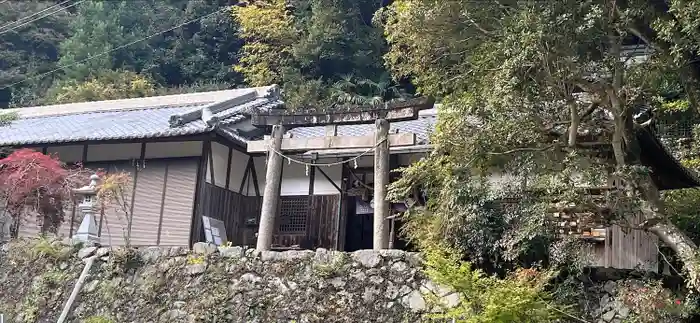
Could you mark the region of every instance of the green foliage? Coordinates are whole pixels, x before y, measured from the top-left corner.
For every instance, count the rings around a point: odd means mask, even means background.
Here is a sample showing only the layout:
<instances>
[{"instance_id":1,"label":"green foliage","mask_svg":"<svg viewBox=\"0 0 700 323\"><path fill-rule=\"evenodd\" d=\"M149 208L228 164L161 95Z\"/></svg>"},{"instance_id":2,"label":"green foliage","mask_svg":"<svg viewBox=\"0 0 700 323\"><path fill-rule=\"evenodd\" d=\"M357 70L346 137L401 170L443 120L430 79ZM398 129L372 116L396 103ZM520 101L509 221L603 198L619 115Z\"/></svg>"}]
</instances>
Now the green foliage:
<instances>
[{"instance_id":1,"label":"green foliage","mask_svg":"<svg viewBox=\"0 0 700 323\"><path fill-rule=\"evenodd\" d=\"M5 113L0 114L0 126L4 126L9 124L13 121L18 119L19 115L16 111Z\"/></svg>"},{"instance_id":2,"label":"green foliage","mask_svg":"<svg viewBox=\"0 0 700 323\"><path fill-rule=\"evenodd\" d=\"M21 304L21 310L19 313L17 322L24 322L28 323L33 322L38 322L42 311L41 305L46 303L51 295L50 291L56 290L64 287L67 281L70 276L64 272L56 271L49 271L39 276L32 281L30 290L24 298Z\"/></svg>"},{"instance_id":3,"label":"green foliage","mask_svg":"<svg viewBox=\"0 0 700 323\"><path fill-rule=\"evenodd\" d=\"M231 16L227 1L206 0L136 1L103 1L87 0L68 10L59 11L14 31L0 35L0 52L4 54L0 60L0 87L15 82L22 82L7 89L0 90L0 102L21 106L42 104L55 101L55 97L65 87L73 87L98 79L103 79L112 72L125 71L138 74L149 80L160 92L180 93L206 89L209 84L215 84L219 87L230 88L241 81L239 74L230 68L237 62L237 54L241 44L235 22ZM56 4L51 1L12 1L0 3L0 19L8 23ZM156 36L151 36L183 23L212 13L216 13L184 26ZM39 77L41 73L50 71L60 66L62 68L48 75ZM45 100L45 93L48 89L49 100Z\"/></svg>"},{"instance_id":4,"label":"green foliage","mask_svg":"<svg viewBox=\"0 0 700 323\"><path fill-rule=\"evenodd\" d=\"M660 110L663 112L680 112L687 111L690 107L689 101L687 100L675 100L673 101L663 102Z\"/></svg>"},{"instance_id":5,"label":"green foliage","mask_svg":"<svg viewBox=\"0 0 700 323\"><path fill-rule=\"evenodd\" d=\"M517 182L501 187L493 185L486 177L462 166L463 160L435 153L403 170L403 175L390 187L390 198L400 200L405 196L410 196L414 190L420 188L429 197L427 206L411 208L405 215L406 223L401 232L416 246L437 244L450 246L476 265L482 268L499 272L522 265L533 265L546 259L552 264L563 265L578 257L576 244L569 241L556 241L548 227L542 214L546 203L536 199ZM503 203L503 199L515 196L521 197L518 204Z\"/></svg>"},{"instance_id":6,"label":"green foliage","mask_svg":"<svg viewBox=\"0 0 700 323\"><path fill-rule=\"evenodd\" d=\"M189 255L187 258L187 264L190 265L196 265L203 264L205 263L205 259L204 256L198 255L200 256L193 255Z\"/></svg>"},{"instance_id":7,"label":"green foliage","mask_svg":"<svg viewBox=\"0 0 700 323\"><path fill-rule=\"evenodd\" d=\"M348 257L347 254L341 253L334 253L324 262L316 262L313 264L313 268L316 274L323 278L326 278L342 276L346 273L343 270L348 261Z\"/></svg>"},{"instance_id":8,"label":"green foliage","mask_svg":"<svg viewBox=\"0 0 700 323\"><path fill-rule=\"evenodd\" d=\"M204 90L213 84L224 85L228 88L242 83L241 75L232 70L232 66L238 62L239 52L242 42L239 36L239 28L231 13L229 0L174 0L152 2L155 8L148 12L153 22L149 27L149 34L153 34L190 20L194 20L205 15L214 14L160 36L149 39L144 53L134 54L134 70L150 75L161 87L167 88L171 87L190 88L190 90ZM133 1L126 1L133 5Z\"/></svg>"},{"instance_id":9,"label":"green foliage","mask_svg":"<svg viewBox=\"0 0 700 323\"><path fill-rule=\"evenodd\" d=\"M405 91L392 81L389 74L380 75L379 81L376 82L369 79L358 79L352 75L345 75L330 88L330 92L331 100L339 104L343 104L367 106L375 106L394 99L408 96Z\"/></svg>"},{"instance_id":10,"label":"green foliage","mask_svg":"<svg viewBox=\"0 0 700 323\"><path fill-rule=\"evenodd\" d=\"M696 243L700 244L700 191L696 188L683 189L667 191L663 195L663 200L671 221L685 232ZM697 152L700 151L700 143L698 140L699 129L694 129L693 133L692 144L688 147L682 147L674 152L681 157L680 162L692 172L697 173L700 169L700 158L697 157Z\"/></svg>"},{"instance_id":11,"label":"green foliage","mask_svg":"<svg viewBox=\"0 0 700 323\"><path fill-rule=\"evenodd\" d=\"M64 272L60 271L51 271L44 273L41 277L43 284L48 288L55 288L62 287L70 276Z\"/></svg>"},{"instance_id":12,"label":"green foliage","mask_svg":"<svg viewBox=\"0 0 700 323\"><path fill-rule=\"evenodd\" d=\"M67 260L73 250L67 249L57 241L53 241L46 238L47 237L40 236L32 246L30 252L32 259L42 258L46 258L54 260Z\"/></svg>"},{"instance_id":13,"label":"green foliage","mask_svg":"<svg viewBox=\"0 0 700 323\"><path fill-rule=\"evenodd\" d=\"M487 275L470 264L461 260L457 254L438 246L424 248L426 260L426 273L435 283L448 287L460 294L462 301L458 307L449 309L444 313L432 315L441 318L458 318L457 322L480 323L533 322L552 322L561 317L563 312L566 308L561 309L551 300L551 296L545 289L547 282L555 274L551 272L539 272L533 269L525 269L514 272L503 279Z\"/></svg>"},{"instance_id":14,"label":"green foliage","mask_svg":"<svg viewBox=\"0 0 700 323\"><path fill-rule=\"evenodd\" d=\"M120 20L125 8L125 3L120 1L88 1L80 4L76 18L71 21L71 37L62 42L60 46L61 57L58 62L60 66L70 66L62 71L68 79L81 82L96 74L119 66L119 62L115 60L116 55L101 55L102 53L113 50L122 44L138 39L139 29L127 34L126 26L122 26ZM81 62L91 57L94 57L86 62Z\"/></svg>"},{"instance_id":15,"label":"green foliage","mask_svg":"<svg viewBox=\"0 0 700 323\"><path fill-rule=\"evenodd\" d=\"M49 91L44 103L55 104L109 100L152 96L155 92L154 83L147 78L130 71L119 71L105 70L104 72L96 76L88 78L85 82L68 81L57 83Z\"/></svg>"},{"instance_id":16,"label":"green foliage","mask_svg":"<svg viewBox=\"0 0 700 323\"><path fill-rule=\"evenodd\" d=\"M550 266L560 265L551 258L563 243L554 233L558 231L547 218L550 208L560 209L567 205L593 210L610 206L610 214L597 214L592 221L599 225L626 224L628 215L641 214L648 218L669 219L671 209L658 202L649 171L639 159L641 147L634 134L640 106L679 110L695 102L687 89L694 74L686 68L694 64L696 50L690 39L696 35L694 7L684 0L669 5L675 10L667 11L642 1L616 2L588 1L513 1L490 3L468 1L396 0L375 18L382 24L390 48L384 59L395 78L410 78L421 93L442 98L436 132L430 137L436 152L407 169L392 190L397 201L422 188L429 198L428 205L409 214L407 234L414 240L439 241L460 251L482 268L492 269L481 256L501 265L511 261L510 267L540 263ZM579 188L604 186L612 175L624 180L627 186L597 199ZM699 276L700 268L696 266L691 245L681 257L693 278ZM578 258L575 247L560 255L566 265ZM654 52L642 57L638 44L654 47ZM503 198L517 198L517 203L498 205ZM671 233L682 237L685 232L671 225ZM666 241L663 231L653 231ZM583 96L593 102L580 102Z\"/></svg>"},{"instance_id":17,"label":"green foliage","mask_svg":"<svg viewBox=\"0 0 700 323\"><path fill-rule=\"evenodd\" d=\"M375 1L321 0L302 0L290 5L281 0L254 1L245 6L234 9L234 15L241 28L241 35L245 40L241 53L241 60L233 69L243 74L249 84L260 86L275 83L283 85L286 104L292 109L300 107L322 109L338 104L362 104L382 102L406 95L396 90L396 84L387 76L380 57L386 48L379 29L370 24L371 16L378 7Z\"/></svg>"},{"instance_id":18,"label":"green foliage","mask_svg":"<svg viewBox=\"0 0 700 323\"><path fill-rule=\"evenodd\" d=\"M671 191L664 194L664 201L672 221L686 232L687 232L690 238L697 243L700 243L700 192L696 188Z\"/></svg>"},{"instance_id":19,"label":"green foliage","mask_svg":"<svg viewBox=\"0 0 700 323\"><path fill-rule=\"evenodd\" d=\"M286 13L284 0L271 0L262 5L251 5L235 8L233 12L236 19L240 25L242 36L247 40L242 49L242 57L239 64L234 67L236 71L242 73L248 83L254 86L262 86L275 83L282 84L284 70L293 60L292 45L296 37L291 16Z\"/></svg>"},{"instance_id":20,"label":"green foliage","mask_svg":"<svg viewBox=\"0 0 700 323\"><path fill-rule=\"evenodd\" d=\"M143 260L140 254L135 250L131 248L120 248L111 250L111 255L107 265L109 276L112 277L134 272L137 268L143 265Z\"/></svg>"},{"instance_id":21,"label":"green foliage","mask_svg":"<svg viewBox=\"0 0 700 323\"><path fill-rule=\"evenodd\" d=\"M7 108L12 101L18 104L26 104L49 87L53 78L34 79L14 86L10 88L4 88L11 84L50 70L56 67L58 59L59 45L69 34L69 23L75 16L68 10L60 10L51 9L52 14L19 27L15 23L2 29L0 37L0 89L0 108ZM2 25L16 21L33 13L49 8L57 3L53 1L5 1L0 3L0 19ZM61 5L66 6L71 3Z\"/></svg>"},{"instance_id":22,"label":"green foliage","mask_svg":"<svg viewBox=\"0 0 700 323\"><path fill-rule=\"evenodd\" d=\"M237 77L229 68L235 61L235 55L240 44L237 37L236 27L230 16L217 1L192 0L188 1L87 1L79 6L77 17L71 24L72 33L70 38L61 44L61 65L72 65L65 70L65 78L75 81L82 81L108 70L124 69L148 75L162 86L190 84L198 82L234 82ZM150 36L171 28L182 23L218 11L220 12L185 27L176 29L171 32L145 39ZM78 63L91 56L114 50L108 54L100 56L83 63ZM125 48L116 49L131 42L137 42Z\"/></svg>"},{"instance_id":23,"label":"green foliage","mask_svg":"<svg viewBox=\"0 0 700 323\"><path fill-rule=\"evenodd\" d=\"M686 298L678 295L674 295L667 289L663 287L661 283L657 281L633 282L627 281L619 287L617 294L622 303L630 308L632 312L628 320L629 322L650 323L655 322L678 321L688 318L697 312L695 297L691 296Z\"/></svg>"},{"instance_id":24,"label":"green foliage","mask_svg":"<svg viewBox=\"0 0 700 323\"><path fill-rule=\"evenodd\" d=\"M91 316L89 317L82 322L84 323L114 323L114 321L107 317L103 316Z\"/></svg>"}]
</instances>

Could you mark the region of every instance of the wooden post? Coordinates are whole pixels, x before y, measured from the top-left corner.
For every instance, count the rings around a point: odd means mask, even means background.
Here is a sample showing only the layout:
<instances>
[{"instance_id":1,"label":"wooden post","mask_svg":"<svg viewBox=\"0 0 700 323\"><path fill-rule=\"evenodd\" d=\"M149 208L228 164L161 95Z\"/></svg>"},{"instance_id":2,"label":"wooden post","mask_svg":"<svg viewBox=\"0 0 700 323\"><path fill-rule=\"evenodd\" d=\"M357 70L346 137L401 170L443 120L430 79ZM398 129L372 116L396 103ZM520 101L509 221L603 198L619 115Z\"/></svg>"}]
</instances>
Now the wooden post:
<instances>
[{"instance_id":1,"label":"wooden post","mask_svg":"<svg viewBox=\"0 0 700 323\"><path fill-rule=\"evenodd\" d=\"M262 251L266 251L271 249L276 214L278 209L278 203L280 196L280 186L281 180L280 176L282 169L283 157L277 153L281 151L282 140L285 131L284 126L278 125L274 125L272 131L272 141L268 150L268 158L265 187L263 197L256 249L258 252Z\"/></svg>"},{"instance_id":2,"label":"wooden post","mask_svg":"<svg viewBox=\"0 0 700 323\"><path fill-rule=\"evenodd\" d=\"M388 227L386 224L389 213L389 204L387 200L387 187L389 183L389 154L389 144L388 140L389 126L389 122L384 119L377 119L375 123L376 128L375 137L375 143L376 145L374 155L374 207L373 230L373 250L379 250L388 248Z\"/></svg>"}]
</instances>

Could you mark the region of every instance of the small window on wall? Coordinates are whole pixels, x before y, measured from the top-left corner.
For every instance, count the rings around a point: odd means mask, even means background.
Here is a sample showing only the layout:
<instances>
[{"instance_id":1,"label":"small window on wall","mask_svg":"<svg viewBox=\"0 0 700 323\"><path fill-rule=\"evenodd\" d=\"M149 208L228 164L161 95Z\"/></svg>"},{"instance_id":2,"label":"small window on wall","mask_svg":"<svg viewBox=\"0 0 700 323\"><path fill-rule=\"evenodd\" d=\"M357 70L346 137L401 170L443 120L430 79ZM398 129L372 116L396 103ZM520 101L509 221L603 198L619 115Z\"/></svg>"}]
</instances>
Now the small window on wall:
<instances>
[{"instance_id":1,"label":"small window on wall","mask_svg":"<svg viewBox=\"0 0 700 323\"><path fill-rule=\"evenodd\" d=\"M309 209L309 201L308 196L282 196L280 203L280 212L278 232L281 234L303 234L306 230L306 225L307 213Z\"/></svg>"}]
</instances>

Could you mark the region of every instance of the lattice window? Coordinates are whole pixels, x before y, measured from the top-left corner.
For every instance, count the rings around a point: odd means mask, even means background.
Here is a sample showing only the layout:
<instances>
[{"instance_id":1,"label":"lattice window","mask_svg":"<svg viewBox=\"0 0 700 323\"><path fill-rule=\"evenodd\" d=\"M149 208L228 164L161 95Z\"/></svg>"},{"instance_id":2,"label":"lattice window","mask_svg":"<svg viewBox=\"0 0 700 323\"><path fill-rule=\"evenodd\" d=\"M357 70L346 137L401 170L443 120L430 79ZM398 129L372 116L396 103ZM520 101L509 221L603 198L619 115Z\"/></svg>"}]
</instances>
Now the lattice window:
<instances>
[{"instance_id":1,"label":"lattice window","mask_svg":"<svg viewBox=\"0 0 700 323\"><path fill-rule=\"evenodd\" d=\"M306 230L306 224L307 214L309 207L309 200L307 196L302 196L298 197L282 197L280 202L280 223L278 228L279 234L293 234L304 233Z\"/></svg>"}]
</instances>

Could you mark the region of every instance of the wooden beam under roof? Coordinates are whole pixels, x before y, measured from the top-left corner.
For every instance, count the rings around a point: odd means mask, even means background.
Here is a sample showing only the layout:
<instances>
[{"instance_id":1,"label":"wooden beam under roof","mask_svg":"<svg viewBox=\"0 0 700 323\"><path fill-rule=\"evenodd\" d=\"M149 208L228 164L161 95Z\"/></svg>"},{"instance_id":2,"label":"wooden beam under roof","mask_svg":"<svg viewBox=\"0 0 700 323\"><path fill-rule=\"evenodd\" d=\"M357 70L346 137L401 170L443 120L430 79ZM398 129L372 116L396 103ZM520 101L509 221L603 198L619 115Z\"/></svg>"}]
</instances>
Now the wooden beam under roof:
<instances>
[{"instance_id":1,"label":"wooden beam under roof","mask_svg":"<svg viewBox=\"0 0 700 323\"><path fill-rule=\"evenodd\" d=\"M333 125L345 125L368 124L374 123L378 119L384 119L391 122L401 121L416 120L420 110L431 109L435 102L434 98L424 97L387 103L383 106L379 107L373 106L341 108L337 111L321 112L289 112L285 110L271 110L255 114L251 116L251 122L254 126L261 127L276 125L282 125L288 128Z\"/></svg>"}]
</instances>

